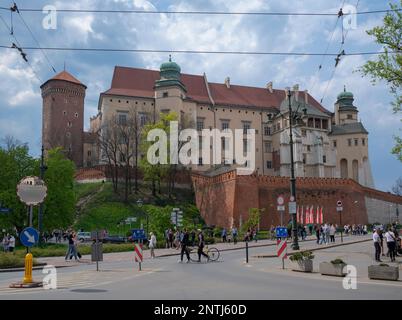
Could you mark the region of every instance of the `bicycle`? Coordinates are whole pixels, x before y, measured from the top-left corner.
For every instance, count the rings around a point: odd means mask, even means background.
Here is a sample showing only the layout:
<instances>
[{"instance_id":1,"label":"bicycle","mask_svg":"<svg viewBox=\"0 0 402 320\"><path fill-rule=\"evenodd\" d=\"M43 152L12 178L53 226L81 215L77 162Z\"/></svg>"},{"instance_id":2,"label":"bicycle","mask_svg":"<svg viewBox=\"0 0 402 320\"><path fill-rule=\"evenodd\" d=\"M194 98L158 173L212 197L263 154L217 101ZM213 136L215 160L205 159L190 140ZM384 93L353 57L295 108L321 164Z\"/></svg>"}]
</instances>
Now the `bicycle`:
<instances>
[{"instance_id":1,"label":"bicycle","mask_svg":"<svg viewBox=\"0 0 402 320\"><path fill-rule=\"evenodd\" d=\"M220 256L220 252L217 248L213 247L209 248L208 246L205 246L203 251L206 255L207 253L208 258L203 255L201 255L201 262L207 262L212 261L210 262L216 261L218 260ZM190 260L193 262L198 262L198 247L193 247L189 250Z\"/></svg>"}]
</instances>

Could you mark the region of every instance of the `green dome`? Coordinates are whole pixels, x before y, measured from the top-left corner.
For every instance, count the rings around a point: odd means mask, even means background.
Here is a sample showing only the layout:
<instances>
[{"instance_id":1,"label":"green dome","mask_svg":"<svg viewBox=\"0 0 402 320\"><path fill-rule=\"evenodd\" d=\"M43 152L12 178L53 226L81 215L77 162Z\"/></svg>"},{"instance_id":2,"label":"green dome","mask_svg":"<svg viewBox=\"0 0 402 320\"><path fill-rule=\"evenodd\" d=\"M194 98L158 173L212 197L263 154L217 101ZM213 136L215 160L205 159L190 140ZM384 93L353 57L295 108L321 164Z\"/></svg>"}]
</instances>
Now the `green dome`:
<instances>
[{"instance_id":1,"label":"green dome","mask_svg":"<svg viewBox=\"0 0 402 320\"><path fill-rule=\"evenodd\" d=\"M171 61L163 63L160 67L160 71L162 72L167 71L171 71L180 73L181 72L181 68L180 67L177 63Z\"/></svg>"},{"instance_id":2,"label":"green dome","mask_svg":"<svg viewBox=\"0 0 402 320\"><path fill-rule=\"evenodd\" d=\"M337 98L338 100L345 99L353 99L354 97L353 93L345 91L341 93L340 93Z\"/></svg>"}]
</instances>

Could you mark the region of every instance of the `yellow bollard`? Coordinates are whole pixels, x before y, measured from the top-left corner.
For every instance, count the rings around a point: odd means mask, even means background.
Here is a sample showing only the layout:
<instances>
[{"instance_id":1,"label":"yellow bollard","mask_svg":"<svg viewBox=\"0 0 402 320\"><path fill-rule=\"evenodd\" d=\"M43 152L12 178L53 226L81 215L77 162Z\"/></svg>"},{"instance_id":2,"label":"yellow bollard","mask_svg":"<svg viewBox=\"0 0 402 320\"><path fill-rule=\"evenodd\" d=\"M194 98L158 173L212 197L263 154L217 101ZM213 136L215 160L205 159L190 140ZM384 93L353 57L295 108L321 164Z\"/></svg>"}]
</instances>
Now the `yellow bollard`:
<instances>
[{"instance_id":1,"label":"yellow bollard","mask_svg":"<svg viewBox=\"0 0 402 320\"><path fill-rule=\"evenodd\" d=\"M33 282L32 275L33 261L33 257L31 253L27 253L25 257L25 273L23 281L24 284L32 283Z\"/></svg>"}]
</instances>

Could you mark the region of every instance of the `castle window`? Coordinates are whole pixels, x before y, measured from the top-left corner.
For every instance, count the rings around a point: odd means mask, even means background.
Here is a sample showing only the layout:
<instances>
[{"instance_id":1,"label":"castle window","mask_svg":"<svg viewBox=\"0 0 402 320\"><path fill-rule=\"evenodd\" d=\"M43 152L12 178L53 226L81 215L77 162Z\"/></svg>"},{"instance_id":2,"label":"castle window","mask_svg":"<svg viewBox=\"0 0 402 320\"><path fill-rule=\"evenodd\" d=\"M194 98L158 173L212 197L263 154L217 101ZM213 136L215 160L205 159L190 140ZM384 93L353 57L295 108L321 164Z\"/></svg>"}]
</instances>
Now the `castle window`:
<instances>
[{"instance_id":1,"label":"castle window","mask_svg":"<svg viewBox=\"0 0 402 320\"><path fill-rule=\"evenodd\" d=\"M358 146L358 139L354 139L354 145L357 146Z\"/></svg>"},{"instance_id":2,"label":"castle window","mask_svg":"<svg viewBox=\"0 0 402 320\"><path fill-rule=\"evenodd\" d=\"M146 102L143 102L143 105L146 105Z\"/></svg>"},{"instance_id":3,"label":"castle window","mask_svg":"<svg viewBox=\"0 0 402 320\"><path fill-rule=\"evenodd\" d=\"M272 152L272 143L267 141L266 143L265 141L265 153L269 153Z\"/></svg>"},{"instance_id":4,"label":"castle window","mask_svg":"<svg viewBox=\"0 0 402 320\"><path fill-rule=\"evenodd\" d=\"M198 131L202 131L204 128L204 119L199 119L198 117L197 122L197 129Z\"/></svg>"},{"instance_id":5,"label":"castle window","mask_svg":"<svg viewBox=\"0 0 402 320\"><path fill-rule=\"evenodd\" d=\"M307 145L307 151L310 152L311 150L311 149L310 145Z\"/></svg>"},{"instance_id":6,"label":"castle window","mask_svg":"<svg viewBox=\"0 0 402 320\"><path fill-rule=\"evenodd\" d=\"M267 169L272 169L272 161L266 161L266 165Z\"/></svg>"},{"instance_id":7,"label":"castle window","mask_svg":"<svg viewBox=\"0 0 402 320\"><path fill-rule=\"evenodd\" d=\"M89 150L87 153L89 158L91 155L91 151Z\"/></svg>"},{"instance_id":8,"label":"castle window","mask_svg":"<svg viewBox=\"0 0 402 320\"><path fill-rule=\"evenodd\" d=\"M303 164L306 164L306 160L307 156L306 154L303 154Z\"/></svg>"},{"instance_id":9,"label":"castle window","mask_svg":"<svg viewBox=\"0 0 402 320\"><path fill-rule=\"evenodd\" d=\"M243 122L243 134L247 134L247 131L250 130L251 124L250 122Z\"/></svg>"},{"instance_id":10,"label":"castle window","mask_svg":"<svg viewBox=\"0 0 402 320\"><path fill-rule=\"evenodd\" d=\"M352 146L352 139L348 139L348 145L349 147Z\"/></svg>"},{"instance_id":11,"label":"castle window","mask_svg":"<svg viewBox=\"0 0 402 320\"><path fill-rule=\"evenodd\" d=\"M203 164L203 159L204 158L200 157L198 163L198 165L202 166Z\"/></svg>"},{"instance_id":12,"label":"castle window","mask_svg":"<svg viewBox=\"0 0 402 320\"><path fill-rule=\"evenodd\" d=\"M271 134L271 127L269 126L265 126L264 129L264 135L266 136L270 136Z\"/></svg>"},{"instance_id":13,"label":"castle window","mask_svg":"<svg viewBox=\"0 0 402 320\"><path fill-rule=\"evenodd\" d=\"M222 129L223 131L229 129L229 121L224 120L226 121L222 121Z\"/></svg>"},{"instance_id":14,"label":"castle window","mask_svg":"<svg viewBox=\"0 0 402 320\"><path fill-rule=\"evenodd\" d=\"M118 124L121 125L126 125L127 123L127 115L125 114L118 114Z\"/></svg>"},{"instance_id":15,"label":"castle window","mask_svg":"<svg viewBox=\"0 0 402 320\"><path fill-rule=\"evenodd\" d=\"M337 142L335 139L333 142L333 147L336 148L337 146Z\"/></svg>"},{"instance_id":16,"label":"castle window","mask_svg":"<svg viewBox=\"0 0 402 320\"><path fill-rule=\"evenodd\" d=\"M315 126L313 127L320 129L321 127L321 119L315 119Z\"/></svg>"},{"instance_id":17,"label":"castle window","mask_svg":"<svg viewBox=\"0 0 402 320\"><path fill-rule=\"evenodd\" d=\"M140 124L141 126L145 126L147 122L147 118L146 114L140 114Z\"/></svg>"},{"instance_id":18,"label":"castle window","mask_svg":"<svg viewBox=\"0 0 402 320\"><path fill-rule=\"evenodd\" d=\"M75 113L75 117L78 118L78 113Z\"/></svg>"},{"instance_id":19,"label":"castle window","mask_svg":"<svg viewBox=\"0 0 402 320\"><path fill-rule=\"evenodd\" d=\"M324 130L328 129L328 120L327 119L323 119L322 122L322 129L326 129Z\"/></svg>"},{"instance_id":20,"label":"castle window","mask_svg":"<svg viewBox=\"0 0 402 320\"><path fill-rule=\"evenodd\" d=\"M323 155L323 163L326 163L326 159L327 160L325 155Z\"/></svg>"},{"instance_id":21,"label":"castle window","mask_svg":"<svg viewBox=\"0 0 402 320\"><path fill-rule=\"evenodd\" d=\"M118 100L118 103L121 103L121 100Z\"/></svg>"},{"instance_id":22,"label":"castle window","mask_svg":"<svg viewBox=\"0 0 402 320\"><path fill-rule=\"evenodd\" d=\"M351 114L347 114L347 119L353 119L353 115Z\"/></svg>"},{"instance_id":23,"label":"castle window","mask_svg":"<svg viewBox=\"0 0 402 320\"><path fill-rule=\"evenodd\" d=\"M138 103L136 100L135 104L137 105Z\"/></svg>"},{"instance_id":24,"label":"castle window","mask_svg":"<svg viewBox=\"0 0 402 320\"><path fill-rule=\"evenodd\" d=\"M111 100L110 98L110 102L113 102L112 98Z\"/></svg>"},{"instance_id":25,"label":"castle window","mask_svg":"<svg viewBox=\"0 0 402 320\"><path fill-rule=\"evenodd\" d=\"M313 118L309 118L308 121L308 127L313 127L314 126L314 122Z\"/></svg>"},{"instance_id":26,"label":"castle window","mask_svg":"<svg viewBox=\"0 0 402 320\"><path fill-rule=\"evenodd\" d=\"M303 137L306 137L306 130L302 129L301 132Z\"/></svg>"},{"instance_id":27,"label":"castle window","mask_svg":"<svg viewBox=\"0 0 402 320\"><path fill-rule=\"evenodd\" d=\"M366 139L362 138L362 145L365 146L365 140Z\"/></svg>"}]
</instances>

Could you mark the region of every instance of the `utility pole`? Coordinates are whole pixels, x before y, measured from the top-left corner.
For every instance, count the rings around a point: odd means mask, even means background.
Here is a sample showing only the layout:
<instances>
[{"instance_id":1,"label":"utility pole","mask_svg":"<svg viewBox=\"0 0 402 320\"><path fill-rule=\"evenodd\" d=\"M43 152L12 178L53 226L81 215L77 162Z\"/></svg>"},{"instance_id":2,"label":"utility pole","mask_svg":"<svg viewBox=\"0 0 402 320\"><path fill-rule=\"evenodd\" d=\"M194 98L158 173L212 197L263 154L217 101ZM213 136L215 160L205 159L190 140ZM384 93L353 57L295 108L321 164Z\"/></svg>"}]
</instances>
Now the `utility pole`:
<instances>
[{"instance_id":1,"label":"utility pole","mask_svg":"<svg viewBox=\"0 0 402 320\"><path fill-rule=\"evenodd\" d=\"M292 123L293 117L293 113L291 103L291 90L292 89L288 88L287 93L288 98L289 116L289 127L290 135L289 133L290 140L289 142L290 146L291 168L290 186L291 196L294 200L292 201L296 201L296 187L295 182L296 182L294 170L294 163L293 142ZM292 249L295 250L299 250L298 238L297 233L297 228L296 213L292 213L291 215L292 219L292 232L293 236Z\"/></svg>"}]
</instances>

